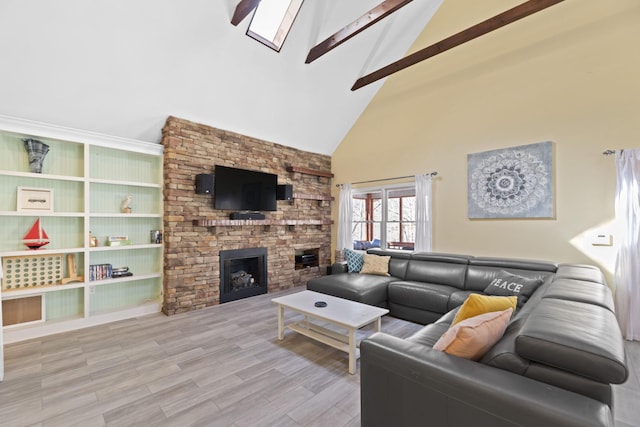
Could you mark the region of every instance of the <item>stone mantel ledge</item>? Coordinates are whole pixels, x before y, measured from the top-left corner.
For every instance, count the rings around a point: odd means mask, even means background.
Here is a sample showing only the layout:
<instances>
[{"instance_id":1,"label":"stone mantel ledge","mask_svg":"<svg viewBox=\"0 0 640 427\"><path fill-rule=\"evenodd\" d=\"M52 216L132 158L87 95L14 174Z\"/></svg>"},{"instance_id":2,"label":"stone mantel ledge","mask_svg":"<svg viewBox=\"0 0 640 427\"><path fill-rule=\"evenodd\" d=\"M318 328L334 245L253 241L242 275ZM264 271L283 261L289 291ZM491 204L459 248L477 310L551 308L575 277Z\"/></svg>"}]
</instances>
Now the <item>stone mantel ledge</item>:
<instances>
[{"instance_id":1,"label":"stone mantel ledge","mask_svg":"<svg viewBox=\"0 0 640 427\"><path fill-rule=\"evenodd\" d=\"M314 200L323 201L333 201L334 199L331 195L317 194L313 194L293 193L293 200L300 199Z\"/></svg>"},{"instance_id":2,"label":"stone mantel ledge","mask_svg":"<svg viewBox=\"0 0 640 427\"><path fill-rule=\"evenodd\" d=\"M271 220L267 219L263 220L246 220L216 219L197 219L193 221L194 225L207 227L226 226L269 226L273 225L278 226L316 225L318 226L334 224L332 220L316 220L312 219L296 220L292 219L288 220L287 219L281 220Z\"/></svg>"}]
</instances>

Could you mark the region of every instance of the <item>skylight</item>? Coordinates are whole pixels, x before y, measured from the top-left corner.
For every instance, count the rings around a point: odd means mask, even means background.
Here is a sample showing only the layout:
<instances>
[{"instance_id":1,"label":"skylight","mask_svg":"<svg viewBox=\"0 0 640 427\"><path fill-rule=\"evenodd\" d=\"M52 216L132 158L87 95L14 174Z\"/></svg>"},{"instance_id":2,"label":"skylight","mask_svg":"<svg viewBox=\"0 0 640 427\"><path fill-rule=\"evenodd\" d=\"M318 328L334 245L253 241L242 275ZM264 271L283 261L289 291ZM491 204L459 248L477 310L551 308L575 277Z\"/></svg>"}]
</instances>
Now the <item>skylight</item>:
<instances>
[{"instance_id":1,"label":"skylight","mask_svg":"<svg viewBox=\"0 0 640 427\"><path fill-rule=\"evenodd\" d=\"M251 22L247 31L247 35L277 51L281 49L285 39L302 4L303 0L261 0L255 11Z\"/></svg>"}]
</instances>

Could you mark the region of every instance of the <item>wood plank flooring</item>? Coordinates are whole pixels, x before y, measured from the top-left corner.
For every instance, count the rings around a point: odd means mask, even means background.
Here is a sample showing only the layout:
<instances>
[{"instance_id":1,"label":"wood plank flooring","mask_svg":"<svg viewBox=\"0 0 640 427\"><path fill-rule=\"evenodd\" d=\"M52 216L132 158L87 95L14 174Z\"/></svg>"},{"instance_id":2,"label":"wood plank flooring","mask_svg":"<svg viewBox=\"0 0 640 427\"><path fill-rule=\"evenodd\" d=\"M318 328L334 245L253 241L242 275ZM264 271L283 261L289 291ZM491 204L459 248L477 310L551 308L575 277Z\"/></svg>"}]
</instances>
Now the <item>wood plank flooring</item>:
<instances>
[{"instance_id":1,"label":"wood plank flooring","mask_svg":"<svg viewBox=\"0 0 640 427\"><path fill-rule=\"evenodd\" d=\"M348 358L346 354L287 330L284 341L277 341L277 307L269 301L275 297L304 290L300 287L287 291L255 297L189 313L168 317L158 314L5 346L5 381L0 384L0 426L221 426L292 426L360 426L359 375L348 375ZM629 343L630 362L633 369L631 380L616 389L616 426L632 427L640 417L637 403L640 399L640 343ZM382 330L397 336L409 336L422 326L387 316L383 319ZM363 334L372 333L370 326L364 329Z\"/></svg>"}]
</instances>

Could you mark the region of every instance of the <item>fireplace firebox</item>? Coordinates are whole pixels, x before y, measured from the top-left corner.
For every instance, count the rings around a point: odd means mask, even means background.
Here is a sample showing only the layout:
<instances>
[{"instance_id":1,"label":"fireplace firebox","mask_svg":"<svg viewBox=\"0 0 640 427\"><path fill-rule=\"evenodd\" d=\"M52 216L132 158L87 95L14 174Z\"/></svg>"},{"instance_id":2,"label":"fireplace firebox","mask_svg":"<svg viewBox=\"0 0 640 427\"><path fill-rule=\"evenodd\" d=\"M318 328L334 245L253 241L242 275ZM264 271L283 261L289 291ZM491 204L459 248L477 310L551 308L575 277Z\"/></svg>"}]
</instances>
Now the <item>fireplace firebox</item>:
<instances>
[{"instance_id":1,"label":"fireplace firebox","mask_svg":"<svg viewBox=\"0 0 640 427\"><path fill-rule=\"evenodd\" d=\"M267 248L245 248L247 249L226 250L220 251L220 303L228 302L267 293Z\"/></svg>"}]
</instances>

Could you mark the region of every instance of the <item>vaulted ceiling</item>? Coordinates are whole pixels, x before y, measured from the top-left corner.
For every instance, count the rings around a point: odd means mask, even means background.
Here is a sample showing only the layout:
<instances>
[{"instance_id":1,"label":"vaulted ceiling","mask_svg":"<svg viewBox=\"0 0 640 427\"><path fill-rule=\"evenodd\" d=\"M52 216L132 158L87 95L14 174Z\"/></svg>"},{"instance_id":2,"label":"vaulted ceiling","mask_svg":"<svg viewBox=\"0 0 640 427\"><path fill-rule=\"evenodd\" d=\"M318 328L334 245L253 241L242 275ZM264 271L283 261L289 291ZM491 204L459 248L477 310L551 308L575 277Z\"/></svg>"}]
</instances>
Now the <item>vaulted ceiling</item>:
<instances>
[{"instance_id":1,"label":"vaulted ceiling","mask_svg":"<svg viewBox=\"0 0 640 427\"><path fill-rule=\"evenodd\" d=\"M415 0L310 64L304 64L310 49L379 4L383 0L305 0L282 50L278 53L245 35L250 18L233 27L230 22L239 0L91 0L3 0L0 4L0 114L151 142L159 142L166 117L171 115L317 153L331 154L384 82L379 81L356 91L350 89L358 78L402 57L425 27L443 0Z\"/></svg>"}]
</instances>

